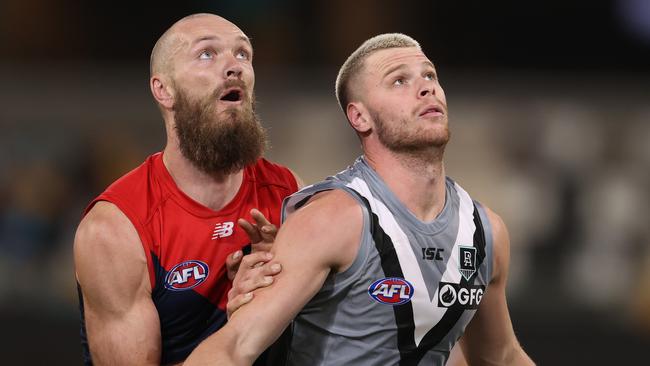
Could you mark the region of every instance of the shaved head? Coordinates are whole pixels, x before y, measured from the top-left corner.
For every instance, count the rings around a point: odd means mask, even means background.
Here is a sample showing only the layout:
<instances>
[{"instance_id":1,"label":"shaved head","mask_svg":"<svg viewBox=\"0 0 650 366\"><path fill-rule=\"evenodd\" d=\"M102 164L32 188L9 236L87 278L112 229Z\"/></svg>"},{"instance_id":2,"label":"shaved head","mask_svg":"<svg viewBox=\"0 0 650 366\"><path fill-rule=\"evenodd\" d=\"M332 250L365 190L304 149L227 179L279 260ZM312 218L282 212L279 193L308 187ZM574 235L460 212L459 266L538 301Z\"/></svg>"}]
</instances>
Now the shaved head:
<instances>
[{"instance_id":1,"label":"shaved head","mask_svg":"<svg viewBox=\"0 0 650 366\"><path fill-rule=\"evenodd\" d=\"M215 14L203 13L199 13L186 16L175 23L159 38L153 48L150 59L150 76L157 75L170 75L173 71L173 59L175 54L180 50L188 46L190 42L185 33L188 25L197 20L204 18L212 19L226 26L230 26L239 30L239 28L231 22Z\"/></svg>"}]
</instances>

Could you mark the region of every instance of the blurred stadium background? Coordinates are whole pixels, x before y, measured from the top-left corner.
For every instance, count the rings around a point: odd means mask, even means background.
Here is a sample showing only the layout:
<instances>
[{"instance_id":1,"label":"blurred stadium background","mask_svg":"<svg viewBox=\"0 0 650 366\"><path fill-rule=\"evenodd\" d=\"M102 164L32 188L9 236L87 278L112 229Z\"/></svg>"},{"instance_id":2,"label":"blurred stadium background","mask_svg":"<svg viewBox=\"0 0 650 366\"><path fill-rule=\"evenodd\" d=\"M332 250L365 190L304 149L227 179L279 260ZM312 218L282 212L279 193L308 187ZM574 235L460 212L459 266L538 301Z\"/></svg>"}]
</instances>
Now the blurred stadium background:
<instances>
[{"instance_id":1,"label":"blurred stadium background","mask_svg":"<svg viewBox=\"0 0 650 366\"><path fill-rule=\"evenodd\" d=\"M346 167L361 150L338 107L332 90L336 72L349 53L371 35L397 31L416 37L437 66L449 104L452 139L446 157L448 172L478 198L501 214L509 227L513 244L509 294L511 315L521 343L540 365L598 365L644 363L650 340L650 221L646 210L650 203L650 2L646 0L606 0L600 1L538 0L525 2L337 0L324 1L274 0L152 2L148 3L4 0L0 4L0 327L0 353L3 363L81 365L78 331L77 299L71 251L74 232L84 205L108 185L164 145L164 128L148 88L148 56L155 41L168 26L186 14L205 11L217 13L239 25L254 41L258 110L271 136L270 158L294 168L309 184Z\"/></svg>"}]
</instances>

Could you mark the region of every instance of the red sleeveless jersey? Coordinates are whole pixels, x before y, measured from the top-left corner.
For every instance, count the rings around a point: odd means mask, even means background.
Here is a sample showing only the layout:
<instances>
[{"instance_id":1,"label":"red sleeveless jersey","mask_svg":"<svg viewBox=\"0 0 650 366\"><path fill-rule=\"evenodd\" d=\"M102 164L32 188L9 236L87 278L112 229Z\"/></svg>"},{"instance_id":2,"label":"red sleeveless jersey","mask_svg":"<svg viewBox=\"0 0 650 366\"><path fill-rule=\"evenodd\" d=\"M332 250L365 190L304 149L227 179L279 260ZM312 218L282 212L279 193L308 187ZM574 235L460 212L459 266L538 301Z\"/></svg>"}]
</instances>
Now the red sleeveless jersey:
<instances>
[{"instance_id":1,"label":"red sleeveless jersey","mask_svg":"<svg viewBox=\"0 0 650 366\"><path fill-rule=\"evenodd\" d=\"M226 322L225 308L231 283L228 279L225 264L227 256L247 245L249 240L245 232L237 226L237 218L244 218L252 222L250 210L257 207L276 227L280 225L280 210L283 199L297 190L297 183L292 173L286 168L262 159L244 169L241 187L232 201L220 210L215 211L196 202L182 192L175 183L163 163L161 152L151 156L140 166L119 179L90 203L87 213L97 201L107 201L116 205L130 220L137 230L146 255L152 290L152 297L160 317L162 341L162 364L183 361L198 343L222 326Z\"/></svg>"}]
</instances>

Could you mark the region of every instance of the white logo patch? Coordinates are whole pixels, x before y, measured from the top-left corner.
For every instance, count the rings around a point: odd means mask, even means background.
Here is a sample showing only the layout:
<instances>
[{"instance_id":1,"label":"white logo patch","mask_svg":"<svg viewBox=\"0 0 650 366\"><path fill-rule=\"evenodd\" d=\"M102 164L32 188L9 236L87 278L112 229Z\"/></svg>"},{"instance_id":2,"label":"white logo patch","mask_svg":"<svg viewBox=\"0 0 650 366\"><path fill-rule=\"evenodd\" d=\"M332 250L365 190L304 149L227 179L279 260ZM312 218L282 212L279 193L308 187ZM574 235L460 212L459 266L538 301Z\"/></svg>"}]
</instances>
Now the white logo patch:
<instances>
[{"instance_id":1,"label":"white logo patch","mask_svg":"<svg viewBox=\"0 0 650 366\"><path fill-rule=\"evenodd\" d=\"M226 222L222 223L217 223L215 226L212 237L212 240L217 240L215 239L227 237L233 234L234 223L232 222Z\"/></svg>"}]
</instances>

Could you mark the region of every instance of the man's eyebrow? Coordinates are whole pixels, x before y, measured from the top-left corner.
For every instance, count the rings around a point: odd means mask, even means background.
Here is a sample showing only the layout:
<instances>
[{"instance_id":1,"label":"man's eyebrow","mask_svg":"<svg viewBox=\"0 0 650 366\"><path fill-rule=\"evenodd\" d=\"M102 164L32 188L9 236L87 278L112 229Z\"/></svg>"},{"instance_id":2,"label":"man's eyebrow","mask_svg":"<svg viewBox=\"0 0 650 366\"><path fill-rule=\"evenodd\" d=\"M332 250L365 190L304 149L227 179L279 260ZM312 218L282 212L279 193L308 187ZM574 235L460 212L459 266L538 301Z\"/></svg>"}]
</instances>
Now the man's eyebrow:
<instances>
[{"instance_id":1,"label":"man's eyebrow","mask_svg":"<svg viewBox=\"0 0 650 366\"><path fill-rule=\"evenodd\" d=\"M217 40L221 38L215 35L207 35L198 38L193 41L191 45L193 46L203 41Z\"/></svg>"},{"instance_id":2,"label":"man's eyebrow","mask_svg":"<svg viewBox=\"0 0 650 366\"><path fill-rule=\"evenodd\" d=\"M193 41L191 45L193 46L200 42L205 41L218 40L222 39L219 36L215 35L208 35L197 38ZM249 38L243 35L241 35L237 37L238 40L243 41L252 47L252 46L251 42Z\"/></svg>"},{"instance_id":3,"label":"man's eyebrow","mask_svg":"<svg viewBox=\"0 0 650 366\"><path fill-rule=\"evenodd\" d=\"M406 68L406 64L400 64L398 65L397 65L388 69L383 75L382 78L384 78L388 75L400 69L405 68Z\"/></svg>"},{"instance_id":4,"label":"man's eyebrow","mask_svg":"<svg viewBox=\"0 0 650 366\"><path fill-rule=\"evenodd\" d=\"M240 35L239 37L238 35L238 39L243 41L247 43L252 47L251 39L248 37L244 35Z\"/></svg>"}]
</instances>

